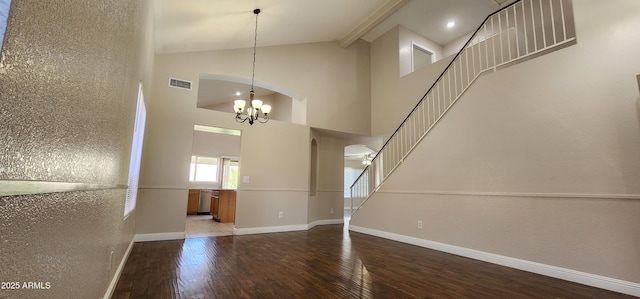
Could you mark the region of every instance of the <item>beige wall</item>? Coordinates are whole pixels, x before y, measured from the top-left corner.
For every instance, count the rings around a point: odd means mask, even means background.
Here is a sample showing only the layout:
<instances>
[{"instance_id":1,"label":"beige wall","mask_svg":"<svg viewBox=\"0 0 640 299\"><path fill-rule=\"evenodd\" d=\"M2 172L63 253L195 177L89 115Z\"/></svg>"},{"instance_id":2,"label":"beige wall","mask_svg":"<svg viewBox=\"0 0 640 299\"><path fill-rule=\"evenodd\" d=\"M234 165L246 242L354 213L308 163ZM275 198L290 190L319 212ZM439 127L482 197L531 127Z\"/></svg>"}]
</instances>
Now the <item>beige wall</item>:
<instances>
[{"instance_id":1,"label":"beige wall","mask_svg":"<svg viewBox=\"0 0 640 299\"><path fill-rule=\"evenodd\" d=\"M313 127L366 135L370 132L369 96L370 92L369 77L369 43L360 41L345 49L340 47L337 42L326 42L266 47L258 48L258 57L256 63L255 81L262 86L274 87L276 91L293 97L298 100L306 100L307 109L306 124ZM251 49L230 50L169 54L158 55L166 60L173 60L174 67L168 74L175 77L194 82L195 90L201 74L214 74L242 78L251 78ZM167 77L159 81L158 86L166 86Z\"/></svg>"},{"instance_id":2,"label":"beige wall","mask_svg":"<svg viewBox=\"0 0 640 299\"><path fill-rule=\"evenodd\" d=\"M636 83L640 60L636 50L640 47L640 4L636 1L574 1L578 41L577 45L481 77L382 187L382 192L373 196L352 220L351 224L575 270L633 282L640 283L640 184L640 104ZM424 229L417 230L417 220L424 221Z\"/></svg>"},{"instance_id":3,"label":"beige wall","mask_svg":"<svg viewBox=\"0 0 640 299\"><path fill-rule=\"evenodd\" d=\"M307 213L309 161L309 128L304 126L272 121L266 124L243 129L240 161L240 181L238 187L238 195L236 217L236 228L248 228L307 224ZM250 176L250 182L246 183L241 180L245 176ZM284 212L284 218L278 218L278 212Z\"/></svg>"},{"instance_id":4,"label":"beige wall","mask_svg":"<svg viewBox=\"0 0 640 299\"><path fill-rule=\"evenodd\" d=\"M242 130L240 157L240 179L237 196L236 228L278 226L282 224L278 218L265 218L262 214L265 209L277 208L288 211L286 220L306 224L306 204L308 190L308 145L309 127L296 125L273 120L266 124L241 124L234 121L233 114L195 108L195 93L174 90L185 94L172 94L172 88L162 86L162 82L156 82L156 96L149 110L148 132L143 153L143 169L141 188L146 190L139 199L146 206L153 207L154 213L145 212L145 216L137 219L137 232L141 234L183 232L186 215L186 207L189 165L194 124L229 128ZM156 66L156 81L162 81L174 67L160 57ZM293 199L305 204L296 205L292 211L289 205ZM242 182L243 176L249 176L249 183ZM174 224L169 227L166 222Z\"/></svg>"},{"instance_id":5,"label":"beige wall","mask_svg":"<svg viewBox=\"0 0 640 299\"><path fill-rule=\"evenodd\" d=\"M153 62L151 38L152 26L151 1L31 1L13 0L11 6L0 66L0 140L0 180L10 185L26 181L42 191L52 184L76 184L77 191L48 193L32 190L32 194L0 197L0 244L0 277L5 281L49 283L50 288L43 290L2 290L0 297L23 298L102 298L133 237L136 211L125 220L123 214L138 87L141 80L148 96L149 70Z\"/></svg>"},{"instance_id":6,"label":"beige wall","mask_svg":"<svg viewBox=\"0 0 640 299\"><path fill-rule=\"evenodd\" d=\"M445 57L442 46L402 26L397 26L398 34L398 39L399 71L399 76L402 77L407 75L413 72L413 46L414 44L434 54L434 62L444 58Z\"/></svg>"},{"instance_id":7,"label":"beige wall","mask_svg":"<svg viewBox=\"0 0 640 299\"><path fill-rule=\"evenodd\" d=\"M149 105L148 131L143 156L141 188L146 190L141 199L146 206L162 205L158 213L148 213L138 219L137 233L167 233L184 231L185 214L181 212L186 208L186 194L193 125L197 124L242 130L240 164L240 180L237 205L236 229L307 224L309 210L308 188L310 135L310 127L273 120L266 124L236 124L231 113L195 108L197 92L169 88L166 83L169 76L197 82L202 74L219 74L236 77L251 77L251 65L249 61L250 49L157 55L154 74L153 101ZM364 134L369 134L369 43L359 42L346 49L340 48L336 42L316 43L258 48L259 58L256 67L256 81L294 96L294 105L305 102L309 113L305 116L291 115L294 120L306 119L307 125ZM266 215L266 210L272 210L285 212L285 219ZM171 228L159 223L165 217L171 217ZM243 176L250 176L250 183L242 183ZM194 83L194 91L199 87Z\"/></svg>"},{"instance_id":8,"label":"beige wall","mask_svg":"<svg viewBox=\"0 0 640 299\"><path fill-rule=\"evenodd\" d=\"M273 108L278 107L277 111L272 109L269 117L273 119L289 122L293 122L292 120L293 106L293 99L289 96L278 93L274 94L273 102L269 103L265 102L267 104L271 104ZM302 112L297 110L296 113L306 113L306 111ZM295 122L294 123L303 124L305 123Z\"/></svg>"},{"instance_id":9,"label":"beige wall","mask_svg":"<svg viewBox=\"0 0 640 299\"><path fill-rule=\"evenodd\" d=\"M311 225L315 221L341 221L344 217L343 211L345 206L344 191L344 171L345 163L354 162L358 168L364 168L360 161L349 161L344 159L344 149L347 145L360 144L364 144L376 148L381 147L381 139L377 137L362 136L321 130L311 130L311 138L315 139L318 144L318 191L316 196L309 196L309 204L308 221Z\"/></svg>"},{"instance_id":10,"label":"beige wall","mask_svg":"<svg viewBox=\"0 0 640 299\"><path fill-rule=\"evenodd\" d=\"M640 233L638 219L640 208L637 201L622 199L594 198L573 198L526 196L489 196L450 194L399 193L395 191L384 192L374 195L352 219L350 224L495 254L638 283L638 237ZM423 229L417 229L417 221L423 221Z\"/></svg>"},{"instance_id":11,"label":"beige wall","mask_svg":"<svg viewBox=\"0 0 640 299\"><path fill-rule=\"evenodd\" d=\"M326 134L320 136L319 147L319 180L318 187L319 187L317 215L317 219L343 219L343 197L344 157L344 148L347 144L347 140Z\"/></svg>"},{"instance_id":12,"label":"beige wall","mask_svg":"<svg viewBox=\"0 0 640 299\"><path fill-rule=\"evenodd\" d=\"M186 213L186 190L188 186L188 173L194 124L236 129L242 130L240 158L240 180L245 176L250 176L250 183L239 182L237 198L236 228L247 228L255 226L277 226L282 224L277 217L267 219L260 213L267 208L288 209L285 218L302 224L306 223L306 204L298 205L292 211L286 206L296 199L306 203L308 188L308 180L299 178L307 176L308 170L307 142L309 131L308 127L272 120L266 124L256 124L252 126L235 122L232 113L195 108L197 93L166 87L166 78L171 75L181 78L197 78L200 73L214 68L210 65L201 62L196 66L185 63L193 58L191 54L158 55L156 66L153 102L149 106L148 132L143 153L143 171L141 188L148 189L140 199L147 206L161 206L154 209L155 213L145 213L146 217L138 217L137 232L141 234L183 232ZM165 218L172 224L169 228L164 222ZM282 201L272 199L282 198Z\"/></svg>"},{"instance_id":13,"label":"beige wall","mask_svg":"<svg viewBox=\"0 0 640 299\"><path fill-rule=\"evenodd\" d=\"M371 136L382 135L386 141L411 110L428 90L449 63L452 57L446 57L429 66L403 77L399 77L400 69L400 50L399 46L400 34L400 27L396 26L371 43Z\"/></svg>"},{"instance_id":14,"label":"beige wall","mask_svg":"<svg viewBox=\"0 0 640 299\"><path fill-rule=\"evenodd\" d=\"M443 47L443 55L446 56L456 55L463 47L471 37L473 33L470 33L456 40L451 42ZM484 41L484 38L479 39Z\"/></svg>"},{"instance_id":15,"label":"beige wall","mask_svg":"<svg viewBox=\"0 0 640 299\"><path fill-rule=\"evenodd\" d=\"M195 155L213 157L239 157L241 146L241 137L233 135L215 133L199 131L193 131L192 155Z\"/></svg>"}]
</instances>

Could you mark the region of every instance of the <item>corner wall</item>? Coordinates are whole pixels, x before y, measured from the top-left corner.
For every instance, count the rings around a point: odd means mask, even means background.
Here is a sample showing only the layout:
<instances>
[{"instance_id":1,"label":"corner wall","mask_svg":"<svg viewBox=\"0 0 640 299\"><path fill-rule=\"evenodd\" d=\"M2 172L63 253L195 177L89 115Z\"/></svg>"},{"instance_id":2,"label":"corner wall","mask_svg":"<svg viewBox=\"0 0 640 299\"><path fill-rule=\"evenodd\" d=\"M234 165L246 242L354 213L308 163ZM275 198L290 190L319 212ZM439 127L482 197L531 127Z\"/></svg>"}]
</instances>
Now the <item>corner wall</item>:
<instances>
[{"instance_id":1,"label":"corner wall","mask_svg":"<svg viewBox=\"0 0 640 299\"><path fill-rule=\"evenodd\" d=\"M322 134L318 143L319 155L319 172L318 193L316 216L316 220L327 221L341 222L344 217L343 205L344 199L343 192L344 176L344 148L347 144L346 140L325 134Z\"/></svg>"},{"instance_id":2,"label":"corner wall","mask_svg":"<svg viewBox=\"0 0 640 299\"><path fill-rule=\"evenodd\" d=\"M100 298L104 296L111 281L133 238L136 211L124 220L124 208L134 121L139 82L143 81L146 90L154 54L150 45L151 25L151 1L34 1L12 0L0 66L0 182L4 192L15 187L25 187L27 195L0 196L0 245L0 275L2 281L27 282L40 282L44 289L0 290L0 297L23 298ZM52 186L72 187L65 192L49 193Z\"/></svg>"}]
</instances>

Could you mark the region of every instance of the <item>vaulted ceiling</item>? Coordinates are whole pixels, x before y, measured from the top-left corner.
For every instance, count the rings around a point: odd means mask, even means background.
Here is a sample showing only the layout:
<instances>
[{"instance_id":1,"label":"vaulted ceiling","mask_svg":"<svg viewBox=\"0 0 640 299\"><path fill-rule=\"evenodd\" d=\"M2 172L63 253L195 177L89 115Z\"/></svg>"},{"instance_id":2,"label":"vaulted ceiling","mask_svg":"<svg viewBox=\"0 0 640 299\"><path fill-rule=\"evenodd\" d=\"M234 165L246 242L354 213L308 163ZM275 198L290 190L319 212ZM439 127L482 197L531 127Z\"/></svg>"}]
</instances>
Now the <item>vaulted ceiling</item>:
<instances>
[{"instance_id":1,"label":"vaulted ceiling","mask_svg":"<svg viewBox=\"0 0 640 299\"><path fill-rule=\"evenodd\" d=\"M360 38L371 41L397 24L408 28L439 44L444 45L474 30L486 16L508 0L308 0L191 0L187 1L171 0L159 0L154 3L156 52L164 53L244 48L253 47L255 21L254 8L261 8L258 23L258 46L265 46L330 41L339 41L343 47ZM456 21L456 26L450 29L445 26L448 21Z\"/></svg>"},{"instance_id":2,"label":"vaulted ceiling","mask_svg":"<svg viewBox=\"0 0 640 299\"><path fill-rule=\"evenodd\" d=\"M259 7L257 47L266 46L334 41L345 47L360 38L371 42L398 24L405 27L442 46L454 41L476 29L489 14L512 0L306 0L158 0L154 2L155 45L157 53L171 53L246 48L253 47L256 20L253 10ZM208 107L231 101L236 91L246 91L250 89L245 82L207 78L201 78L198 93L198 107ZM257 96L269 95L275 91L257 88ZM447 29L446 23L454 20L456 26Z\"/></svg>"}]
</instances>

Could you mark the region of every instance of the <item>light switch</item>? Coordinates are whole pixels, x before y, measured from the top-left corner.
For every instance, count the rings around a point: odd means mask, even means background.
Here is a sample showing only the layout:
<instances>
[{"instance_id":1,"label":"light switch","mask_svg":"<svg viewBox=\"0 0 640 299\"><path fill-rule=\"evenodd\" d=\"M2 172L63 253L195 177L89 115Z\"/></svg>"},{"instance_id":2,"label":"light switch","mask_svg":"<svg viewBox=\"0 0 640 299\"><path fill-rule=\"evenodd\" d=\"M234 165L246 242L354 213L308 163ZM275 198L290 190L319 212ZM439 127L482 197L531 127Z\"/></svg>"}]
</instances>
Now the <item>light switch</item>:
<instances>
[{"instance_id":1,"label":"light switch","mask_svg":"<svg viewBox=\"0 0 640 299\"><path fill-rule=\"evenodd\" d=\"M250 176L243 176L242 182L245 183L249 183L250 181Z\"/></svg>"}]
</instances>

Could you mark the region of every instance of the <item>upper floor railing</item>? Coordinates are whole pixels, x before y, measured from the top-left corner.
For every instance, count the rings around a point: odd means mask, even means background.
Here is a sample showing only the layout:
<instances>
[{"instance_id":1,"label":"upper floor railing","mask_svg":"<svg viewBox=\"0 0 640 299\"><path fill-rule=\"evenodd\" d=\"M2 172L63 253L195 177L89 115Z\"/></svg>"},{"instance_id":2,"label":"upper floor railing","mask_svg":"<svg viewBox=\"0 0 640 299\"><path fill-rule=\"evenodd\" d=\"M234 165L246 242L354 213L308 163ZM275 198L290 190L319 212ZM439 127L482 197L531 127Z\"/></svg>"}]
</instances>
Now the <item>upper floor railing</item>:
<instances>
[{"instance_id":1,"label":"upper floor railing","mask_svg":"<svg viewBox=\"0 0 640 299\"><path fill-rule=\"evenodd\" d=\"M505 7L488 16L421 99L387 141L368 166L351 186L351 211L352 215L358 211L363 204L397 168L419 143L449 110L479 76L488 71L492 71L574 44L576 39L571 0L519 0Z\"/></svg>"}]
</instances>

